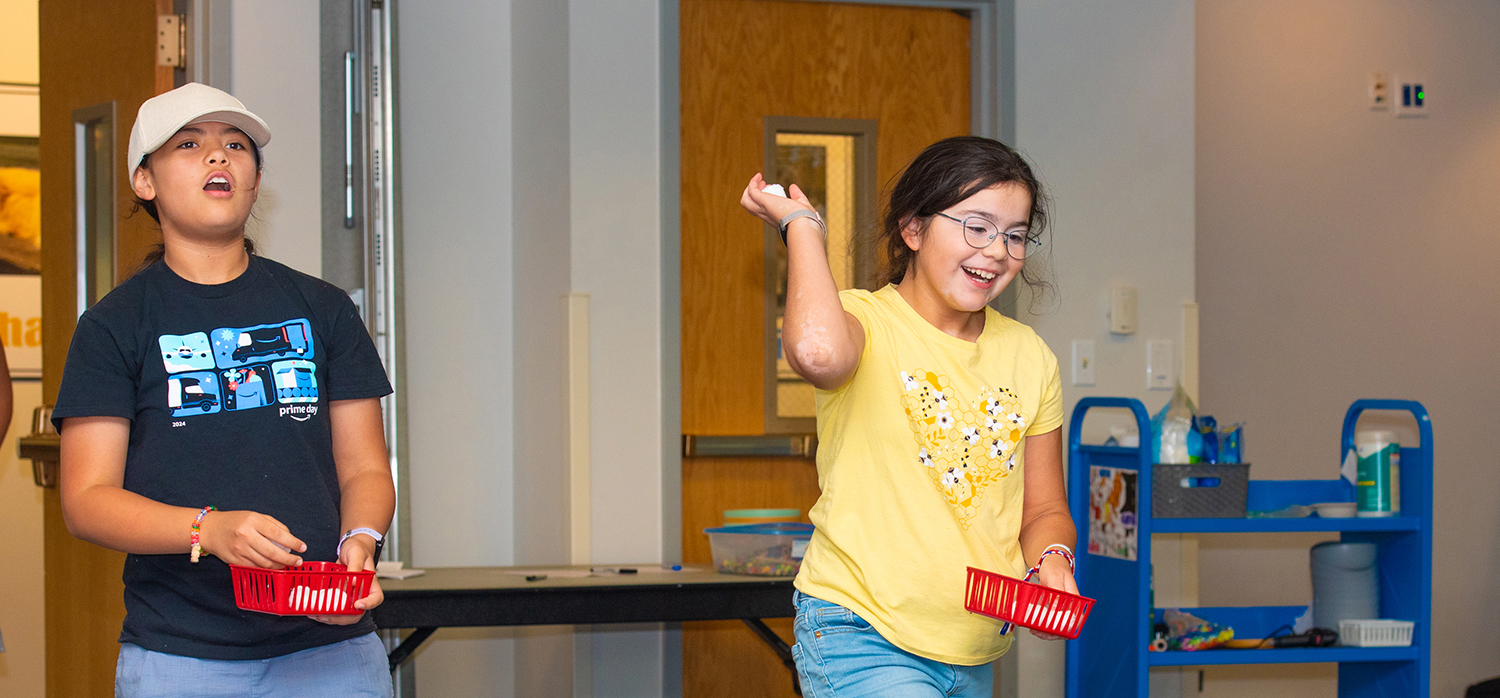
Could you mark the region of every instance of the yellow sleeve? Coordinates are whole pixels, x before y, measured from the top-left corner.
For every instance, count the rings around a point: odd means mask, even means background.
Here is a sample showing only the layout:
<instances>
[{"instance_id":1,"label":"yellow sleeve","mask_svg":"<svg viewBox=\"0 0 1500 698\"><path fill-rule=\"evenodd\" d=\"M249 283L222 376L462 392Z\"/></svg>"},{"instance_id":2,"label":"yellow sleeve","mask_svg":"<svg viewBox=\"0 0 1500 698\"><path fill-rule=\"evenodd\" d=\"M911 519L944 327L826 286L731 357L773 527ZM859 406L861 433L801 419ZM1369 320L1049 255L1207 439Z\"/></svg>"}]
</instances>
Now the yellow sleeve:
<instances>
[{"instance_id":1,"label":"yellow sleeve","mask_svg":"<svg viewBox=\"0 0 1500 698\"><path fill-rule=\"evenodd\" d=\"M1057 359L1054 353L1038 338L1043 354L1042 370L1046 376L1042 392L1042 399L1032 424L1027 432L1028 436L1044 434L1061 427L1064 417L1062 402L1060 372Z\"/></svg>"},{"instance_id":2,"label":"yellow sleeve","mask_svg":"<svg viewBox=\"0 0 1500 698\"><path fill-rule=\"evenodd\" d=\"M860 323L864 333L866 349L868 349L874 324L879 318L879 313L873 293L862 289L851 289L839 292L839 296L843 309L854 316Z\"/></svg>"}]
</instances>

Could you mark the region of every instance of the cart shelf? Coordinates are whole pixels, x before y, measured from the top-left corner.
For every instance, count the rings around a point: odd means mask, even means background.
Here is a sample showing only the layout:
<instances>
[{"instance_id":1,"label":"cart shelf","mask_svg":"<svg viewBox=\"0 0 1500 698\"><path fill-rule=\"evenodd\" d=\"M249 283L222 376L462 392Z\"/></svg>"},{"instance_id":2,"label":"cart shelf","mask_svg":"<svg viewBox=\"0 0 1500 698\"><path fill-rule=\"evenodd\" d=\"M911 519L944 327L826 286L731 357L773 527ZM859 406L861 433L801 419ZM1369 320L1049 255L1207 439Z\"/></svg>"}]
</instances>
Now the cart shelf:
<instances>
[{"instance_id":1,"label":"cart shelf","mask_svg":"<svg viewBox=\"0 0 1500 698\"><path fill-rule=\"evenodd\" d=\"M1076 576L1080 589L1098 600L1078 640L1069 643L1067 662L1067 697L1118 696L1148 697L1148 667L1248 664L1338 663L1338 696L1428 696L1430 683L1432 426L1424 406L1413 401L1359 400L1346 412L1338 457L1352 449L1356 422L1364 410L1410 411L1416 418L1421 439L1419 446L1402 448L1400 482L1403 510L1400 516L1384 518L1154 518L1151 514L1150 424L1145 408L1138 400L1123 398L1084 398L1073 410L1069 439L1069 503L1080 537ZM1159 617L1160 609L1149 609L1152 533L1282 533L1287 532L1334 532L1343 540L1377 544L1382 617L1415 621L1414 641L1410 647L1382 648L1355 647L1147 652L1152 615ZM1137 471L1136 560L1127 560L1087 554L1090 469L1095 466ZM1343 480L1248 481L1247 511L1277 511L1291 505L1353 500L1353 488ZM1301 615L1306 608L1261 606L1182 609L1207 620L1232 626L1240 639L1261 637ZM1134 415L1143 446L1136 448L1083 445L1080 441L1084 416L1093 408L1126 409Z\"/></svg>"},{"instance_id":2,"label":"cart shelf","mask_svg":"<svg viewBox=\"0 0 1500 698\"><path fill-rule=\"evenodd\" d=\"M1339 647L1329 648L1238 649L1219 649L1190 652L1174 652L1148 653L1148 667L1262 664L1318 663L1358 663L1399 661L1408 662L1418 661L1422 654L1416 646L1410 647L1380 648Z\"/></svg>"},{"instance_id":3,"label":"cart shelf","mask_svg":"<svg viewBox=\"0 0 1500 698\"><path fill-rule=\"evenodd\" d=\"M1240 519L1206 518L1155 519L1153 533L1256 533L1289 532L1413 532L1422 530L1421 520L1417 517L1365 518L1320 518L1314 516L1303 518L1282 518Z\"/></svg>"}]
</instances>

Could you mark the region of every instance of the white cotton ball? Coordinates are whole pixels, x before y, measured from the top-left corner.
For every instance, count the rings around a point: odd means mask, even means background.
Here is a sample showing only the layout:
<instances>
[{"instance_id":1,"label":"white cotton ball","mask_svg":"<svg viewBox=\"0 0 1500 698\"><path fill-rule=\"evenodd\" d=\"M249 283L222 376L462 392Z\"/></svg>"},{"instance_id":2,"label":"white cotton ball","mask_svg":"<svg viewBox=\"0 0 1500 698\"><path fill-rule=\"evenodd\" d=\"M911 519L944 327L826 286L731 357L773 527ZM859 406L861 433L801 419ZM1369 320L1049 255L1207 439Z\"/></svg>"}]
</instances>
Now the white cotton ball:
<instances>
[{"instance_id":1,"label":"white cotton ball","mask_svg":"<svg viewBox=\"0 0 1500 698\"><path fill-rule=\"evenodd\" d=\"M331 613L343 611L347 607L348 597L346 592L338 588L315 590L306 586L298 585L291 590L290 599L292 610L301 613Z\"/></svg>"},{"instance_id":2,"label":"white cotton ball","mask_svg":"<svg viewBox=\"0 0 1500 698\"><path fill-rule=\"evenodd\" d=\"M787 198L785 189L779 184L772 183L763 188L761 192L784 198Z\"/></svg>"}]
</instances>

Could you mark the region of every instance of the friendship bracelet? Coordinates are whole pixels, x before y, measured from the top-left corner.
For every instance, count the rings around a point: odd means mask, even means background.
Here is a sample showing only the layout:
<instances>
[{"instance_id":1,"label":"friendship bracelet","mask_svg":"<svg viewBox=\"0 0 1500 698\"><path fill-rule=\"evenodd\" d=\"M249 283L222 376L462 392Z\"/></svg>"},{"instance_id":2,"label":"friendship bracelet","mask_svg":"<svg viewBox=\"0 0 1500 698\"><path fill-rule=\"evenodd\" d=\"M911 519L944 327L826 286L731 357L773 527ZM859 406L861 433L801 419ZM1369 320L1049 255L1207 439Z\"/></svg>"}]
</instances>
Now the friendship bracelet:
<instances>
[{"instance_id":1,"label":"friendship bracelet","mask_svg":"<svg viewBox=\"0 0 1500 698\"><path fill-rule=\"evenodd\" d=\"M1075 559L1070 548L1062 544L1053 544L1045 548L1038 560L1036 566L1029 568L1023 581L1029 582L1034 576L1040 573L1041 566L1046 557L1050 555L1060 555L1067 561L1070 567L1070 572L1076 573ZM1000 632L1002 636L1008 634L1014 627L1013 623L1007 622L1002 625Z\"/></svg>"},{"instance_id":2,"label":"friendship bracelet","mask_svg":"<svg viewBox=\"0 0 1500 698\"><path fill-rule=\"evenodd\" d=\"M215 511L217 508L211 505L203 508L197 515L192 525L190 537L191 546L190 559L190 563L198 563L202 552L200 540L201 529L201 524L203 520L210 511Z\"/></svg>"},{"instance_id":3,"label":"friendship bracelet","mask_svg":"<svg viewBox=\"0 0 1500 698\"><path fill-rule=\"evenodd\" d=\"M1070 551L1066 549L1066 546L1061 546L1057 548L1050 547L1044 550L1037 563L1035 570L1039 571L1042 564L1046 557L1053 555L1060 555L1067 561L1070 567L1070 572L1076 573L1076 566L1074 557Z\"/></svg>"}]
</instances>

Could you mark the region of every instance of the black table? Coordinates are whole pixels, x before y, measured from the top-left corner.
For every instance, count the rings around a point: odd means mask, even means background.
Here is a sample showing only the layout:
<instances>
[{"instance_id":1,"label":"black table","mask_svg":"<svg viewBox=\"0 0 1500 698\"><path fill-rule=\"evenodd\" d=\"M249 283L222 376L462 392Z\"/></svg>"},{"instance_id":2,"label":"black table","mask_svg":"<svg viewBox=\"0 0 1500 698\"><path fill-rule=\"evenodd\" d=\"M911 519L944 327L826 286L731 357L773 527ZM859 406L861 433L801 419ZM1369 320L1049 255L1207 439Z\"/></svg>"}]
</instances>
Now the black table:
<instances>
[{"instance_id":1,"label":"black table","mask_svg":"<svg viewBox=\"0 0 1500 698\"><path fill-rule=\"evenodd\" d=\"M765 625L762 619L794 616L792 579L742 576L692 570L674 572L662 570L657 564L613 569L636 569L637 574L608 574L579 577L552 575L529 582L524 572L538 567L515 568L503 567L427 568L424 575L403 580L379 579L386 601L370 613L377 626L383 629L414 628L388 655L392 670L408 660L417 647L441 627L509 626L741 620L776 652L796 682L796 670L789 646ZM586 571L591 568L554 566L547 569Z\"/></svg>"}]
</instances>

